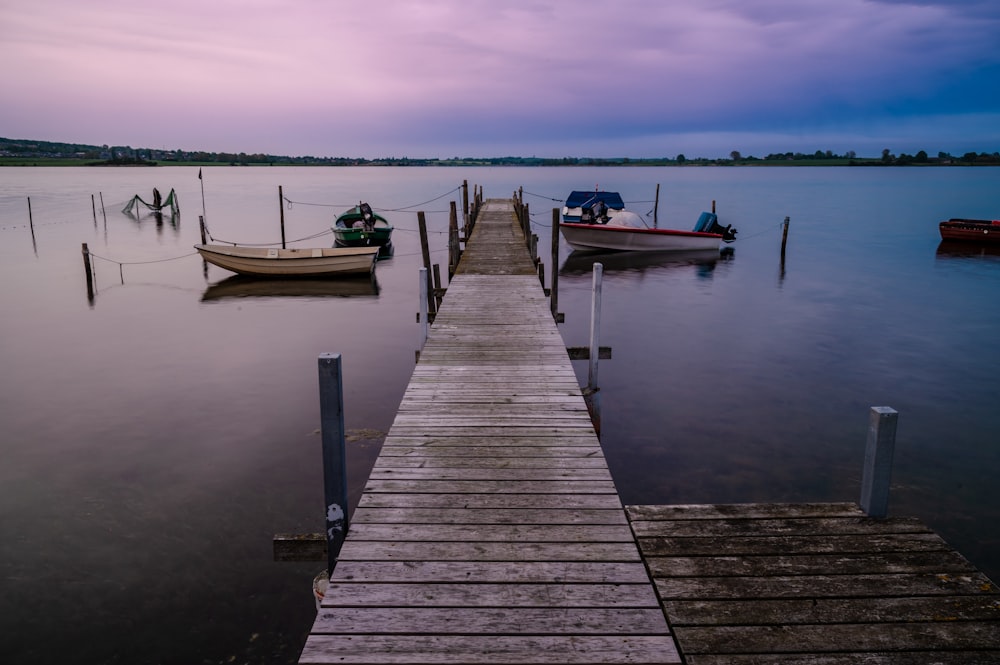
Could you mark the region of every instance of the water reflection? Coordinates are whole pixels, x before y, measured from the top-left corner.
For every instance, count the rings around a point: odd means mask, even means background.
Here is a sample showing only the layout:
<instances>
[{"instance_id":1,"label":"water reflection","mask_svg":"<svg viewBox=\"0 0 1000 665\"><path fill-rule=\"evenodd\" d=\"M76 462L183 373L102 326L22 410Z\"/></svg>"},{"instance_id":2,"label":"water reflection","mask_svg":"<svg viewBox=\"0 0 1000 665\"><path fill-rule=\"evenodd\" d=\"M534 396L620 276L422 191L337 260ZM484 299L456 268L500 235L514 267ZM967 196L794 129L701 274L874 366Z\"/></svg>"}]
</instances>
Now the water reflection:
<instances>
[{"instance_id":1,"label":"water reflection","mask_svg":"<svg viewBox=\"0 0 1000 665\"><path fill-rule=\"evenodd\" d=\"M942 241L939 245L936 252L936 258L941 259L964 259L986 257L1000 257L1000 244L982 244L966 242L952 241Z\"/></svg>"},{"instance_id":2,"label":"water reflection","mask_svg":"<svg viewBox=\"0 0 1000 665\"><path fill-rule=\"evenodd\" d=\"M374 276L351 279L263 279L252 277L235 275L208 287L201 298L202 302L209 302L237 298L286 297L324 298L329 297L378 297L380 290L377 280Z\"/></svg>"},{"instance_id":3,"label":"water reflection","mask_svg":"<svg viewBox=\"0 0 1000 665\"><path fill-rule=\"evenodd\" d=\"M728 247L722 250L705 250L678 252L572 252L567 258L560 271L560 275L579 275L592 273L594 263L602 263L605 272L640 272L667 270L689 267L694 267L699 278L711 278L718 261L728 262L734 259L733 249Z\"/></svg>"},{"instance_id":4,"label":"water reflection","mask_svg":"<svg viewBox=\"0 0 1000 665\"><path fill-rule=\"evenodd\" d=\"M135 223L141 225L145 221L152 220L158 232L163 232L166 217L166 222L176 234L180 231L180 213L173 213L165 215L161 212L157 211L141 215L137 212L129 211L123 211L123 214Z\"/></svg>"}]
</instances>

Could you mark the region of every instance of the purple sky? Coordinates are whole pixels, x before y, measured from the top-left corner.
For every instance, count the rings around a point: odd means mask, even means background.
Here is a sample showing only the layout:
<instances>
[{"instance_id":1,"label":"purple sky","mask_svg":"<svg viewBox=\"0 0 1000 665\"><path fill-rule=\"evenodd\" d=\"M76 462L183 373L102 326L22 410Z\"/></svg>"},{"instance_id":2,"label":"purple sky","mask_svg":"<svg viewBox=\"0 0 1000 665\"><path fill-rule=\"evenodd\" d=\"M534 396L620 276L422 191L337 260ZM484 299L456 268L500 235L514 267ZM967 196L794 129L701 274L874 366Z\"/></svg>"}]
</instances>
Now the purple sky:
<instances>
[{"instance_id":1,"label":"purple sky","mask_svg":"<svg viewBox=\"0 0 1000 665\"><path fill-rule=\"evenodd\" d=\"M3 0L0 4L0 137L189 150L351 157L562 156L628 157L762 155L772 152L830 150L877 157L885 147L895 153L1000 151L1000 2L990 0L174 0Z\"/></svg>"}]
</instances>

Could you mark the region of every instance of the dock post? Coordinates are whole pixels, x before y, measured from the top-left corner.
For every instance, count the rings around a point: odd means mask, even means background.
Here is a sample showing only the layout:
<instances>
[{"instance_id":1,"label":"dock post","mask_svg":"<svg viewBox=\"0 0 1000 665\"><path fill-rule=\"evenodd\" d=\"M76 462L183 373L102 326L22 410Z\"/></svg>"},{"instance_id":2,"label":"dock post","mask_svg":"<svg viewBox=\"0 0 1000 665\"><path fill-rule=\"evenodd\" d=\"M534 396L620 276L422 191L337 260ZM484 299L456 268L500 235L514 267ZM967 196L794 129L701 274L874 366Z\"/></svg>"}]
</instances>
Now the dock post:
<instances>
[{"instance_id":1,"label":"dock post","mask_svg":"<svg viewBox=\"0 0 1000 665\"><path fill-rule=\"evenodd\" d=\"M463 205L463 223L465 230L464 236L468 239L470 230L470 217L469 200L468 181L463 179L462 189Z\"/></svg>"},{"instance_id":2,"label":"dock post","mask_svg":"<svg viewBox=\"0 0 1000 665\"><path fill-rule=\"evenodd\" d=\"M204 220L204 216L199 216L200 235L201 239L201 244L207 244L206 235L206 229Z\"/></svg>"},{"instance_id":3,"label":"dock post","mask_svg":"<svg viewBox=\"0 0 1000 665\"><path fill-rule=\"evenodd\" d=\"M428 304L428 289L427 268L423 267L419 269L419 299L418 320L421 325L420 348L422 349L429 335Z\"/></svg>"},{"instance_id":4,"label":"dock post","mask_svg":"<svg viewBox=\"0 0 1000 665\"><path fill-rule=\"evenodd\" d=\"M325 496L328 574L332 573L348 530L348 513L345 433L344 424L341 355L334 353L321 353L318 359L322 448Z\"/></svg>"},{"instance_id":5,"label":"dock post","mask_svg":"<svg viewBox=\"0 0 1000 665\"><path fill-rule=\"evenodd\" d=\"M88 300L92 305L94 300L93 275L89 249L87 243L82 243L82 253L85 270L87 287Z\"/></svg>"},{"instance_id":6,"label":"dock post","mask_svg":"<svg viewBox=\"0 0 1000 665\"><path fill-rule=\"evenodd\" d=\"M560 212L558 208L552 208L551 265L552 273L551 282L550 305L552 314L557 323L559 322L558 311L558 280L559 258L559 238Z\"/></svg>"},{"instance_id":7,"label":"dock post","mask_svg":"<svg viewBox=\"0 0 1000 665\"><path fill-rule=\"evenodd\" d=\"M600 329L602 285L603 269L603 264L596 261L593 265L592 308L589 357L588 389L595 392L598 388L599 335Z\"/></svg>"},{"instance_id":8,"label":"dock post","mask_svg":"<svg viewBox=\"0 0 1000 665\"><path fill-rule=\"evenodd\" d=\"M286 249L285 230L284 205L283 189L281 185L279 185L279 208L281 232L282 249Z\"/></svg>"},{"instance_id":9,"label":"dock post","mask_svg":"<svg viewBox=\"0 0 1000 665\"><path fill-rule=\"evenodd\" d=\"M423 211L418 211L418 225L423 262L424 267L427 269L425 276L427 284L427 291L426 298L428 305L429 317L433 317L436 312L433 287L431 280L431 269L429 245L425 215Z\"/></svg>"},{"instance_id":10,"label":"dock post","mask_svg":"<svg viewBox=\"0 0 1000 665\"><path fill-rule=\"evenodd\" d=\"M871 407L861 489L860 507L870 516L881 518L887 515L891 473L898 416L898 412L890 407Z\"/></svg>"},{"instance_id":11,"label":"dock post","mask_svg":"<svg viewBox=\"0 0 1000 665\"><path fill-rule=\"evenodd\" d=\"M783 223L783 228L781 246L780 254L783 261L786 253L786 247L790 218L786 216Z\"/></svg>"}]
</instances>

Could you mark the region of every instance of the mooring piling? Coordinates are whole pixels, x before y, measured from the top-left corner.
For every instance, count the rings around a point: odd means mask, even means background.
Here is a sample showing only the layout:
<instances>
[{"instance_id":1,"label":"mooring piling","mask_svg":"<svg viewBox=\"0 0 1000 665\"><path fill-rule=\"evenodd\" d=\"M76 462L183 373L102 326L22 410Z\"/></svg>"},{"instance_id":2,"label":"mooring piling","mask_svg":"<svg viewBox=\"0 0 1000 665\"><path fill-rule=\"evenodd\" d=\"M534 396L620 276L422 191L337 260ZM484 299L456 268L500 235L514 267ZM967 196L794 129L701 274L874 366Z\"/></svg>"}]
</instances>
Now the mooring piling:
<instances>
[{"instance_id":1,"label":"mooring piling","mask_svg":"<svg viewBox=\"0 0 1000 665\"><path fill-rule=\"evenodd\" d=\"M862 478L860 506L871 517L886 517L888 513L888 504L898 416L898 412L890 407L882 406L873 406L870 411L868 432Z\"/></svg>"},{"instance_id":2,"label":"mooring piling","mask_svg":"<svg viewBox=\"0 0 1000 665\"><path fill-rule=\"evenodd\" d=\"M336 353L321 353L318 359L322 449L326 519L327 553L328 573L332 573L349 527L348 514L346 452L344 423L341 355Z\"/></svg>"}]
</instances>

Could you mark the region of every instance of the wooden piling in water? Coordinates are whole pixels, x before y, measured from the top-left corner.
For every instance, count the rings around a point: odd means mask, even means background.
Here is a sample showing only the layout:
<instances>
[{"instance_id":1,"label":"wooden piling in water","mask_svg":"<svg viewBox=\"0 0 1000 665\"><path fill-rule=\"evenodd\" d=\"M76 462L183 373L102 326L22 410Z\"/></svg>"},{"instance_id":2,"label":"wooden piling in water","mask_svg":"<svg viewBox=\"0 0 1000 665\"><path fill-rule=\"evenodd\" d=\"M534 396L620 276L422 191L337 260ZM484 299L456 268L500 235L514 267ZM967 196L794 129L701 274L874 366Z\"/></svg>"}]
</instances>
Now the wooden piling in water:
<instances>
[{"instance_id":1,"label":"wooden piling in water","mask_svg":"<svg viewBox=\"0 0 1000 665\"><path fill-rule=\"evenodd\" d=\"M327 557L328 573L332 574L343 543L349 528L349 510L347 494L346 455L343 403L342 374L342 361L340 353L321 353L318 359L321 421L322 453L326 515Z\"/></svg>"},{"instance_id":2,"label":"wooden piling in water","mask_svg":"<svg viewBox=\"0 0 1000 665\"><path fill-rule=\"evenodd\" d=\"M89 249L87 243L82 243L82 253L85 270L88 298L88 300L93 301L94 295L93 275Z\"/></svg>"},{"instance_id":3,"label":"wooden piling in water","mask_svg":"<svg viewBox=\"0 0 1000 665\"><path fill-rule=\"evenodd\" d=\"M562 321L561 317L558 311L558 285L559 255L560 211L558 208L552 208L552 215L551 258L552 272L550 294L550 307L554 320L558 323Z\"/></svg>"},{"instance_id":4,"label":"wooden piling in water","mask_svg":"<svg viewBox=\"0 0 1000 665\"><path fill-rule=\"evenodd\" d=\"M286 249L285 232L284 205L283 189L280 184L278 188L279 198L279 205L280 219L282 248Z\"/></svg>"},{"instance_id":5,"label":"wooden piling in water","mask_svg":"<svg viewBox=\"0 0 1000 665\"><path fill-rule=\"evenodd\" d=\"M426 277L427 285L428 318L432 321L436 310L436 304L434 296L434 289L432 281L430 255L426 224L425 213L422 211L418 211L418 223L422 254L423 264L427 271Z\"/></svg>"},{"instance_id":6,"label":"wooden piling in water","mask_svg":"<svg viewBox=\"0 0 1000 665\"><path fill-rule=\"evenodd\" d=\"M887 517L888 505L898 412L890 407L877 407L871 407L862 480L860 506L870 517Z\"/></svg>"},{"instance_id":7,"label":"wooden piling in water","mask_svg":"<svg viewBox=\"0 0 1000 665\"><path fill-rule=\"evenodd\" d=\"M781 248L780 253L782 260L785 258L787 240L790 218L786 216L783 223L783 230L782 235Z\"/></svg>"}]
</instances>

